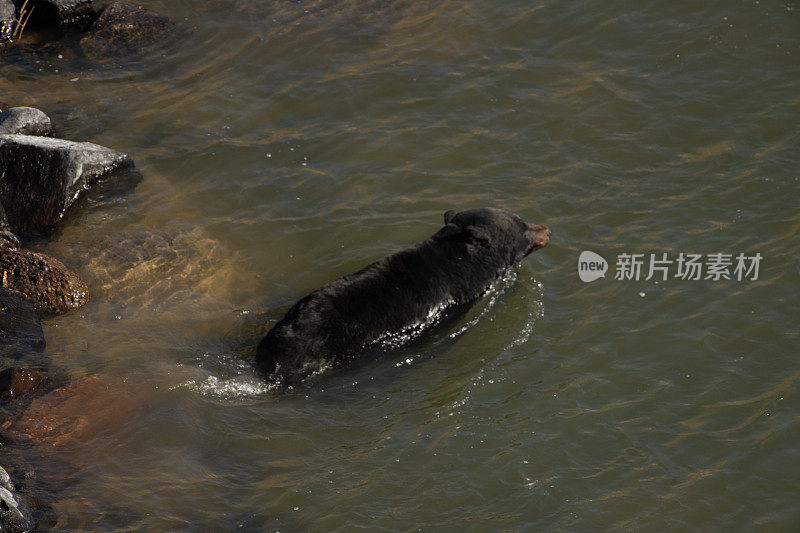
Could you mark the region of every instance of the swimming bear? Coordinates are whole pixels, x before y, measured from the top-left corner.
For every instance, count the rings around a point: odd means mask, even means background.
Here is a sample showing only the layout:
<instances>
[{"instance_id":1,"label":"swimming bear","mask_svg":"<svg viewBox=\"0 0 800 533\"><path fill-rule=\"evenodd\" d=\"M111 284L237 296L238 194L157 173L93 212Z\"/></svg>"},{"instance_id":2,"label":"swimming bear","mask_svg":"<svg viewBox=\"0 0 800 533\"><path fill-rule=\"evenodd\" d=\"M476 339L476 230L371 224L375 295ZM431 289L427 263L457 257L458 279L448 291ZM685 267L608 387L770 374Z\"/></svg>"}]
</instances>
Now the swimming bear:
<instances>
[{"instance_id":1,"label":"swimming bear","mask_svg":"<svg viewBox=\"0 0 800 533\"><path fill-rule=\"evenodd\" d=\"M423 242L382 259L360 270L325 285L298 301L261 341L257 347L256 364L260 372L271 381L283 387L290 386L312 375L342 364L370 346L397 339L410 338L434 323L447 312L473 302L486 292L492 283L528 255L548 244L550 232L546 226L527 223L513 213L495 208L481 208L458 212L448 211L444 214L444 227Z\"/></svg>"}]
</instances>

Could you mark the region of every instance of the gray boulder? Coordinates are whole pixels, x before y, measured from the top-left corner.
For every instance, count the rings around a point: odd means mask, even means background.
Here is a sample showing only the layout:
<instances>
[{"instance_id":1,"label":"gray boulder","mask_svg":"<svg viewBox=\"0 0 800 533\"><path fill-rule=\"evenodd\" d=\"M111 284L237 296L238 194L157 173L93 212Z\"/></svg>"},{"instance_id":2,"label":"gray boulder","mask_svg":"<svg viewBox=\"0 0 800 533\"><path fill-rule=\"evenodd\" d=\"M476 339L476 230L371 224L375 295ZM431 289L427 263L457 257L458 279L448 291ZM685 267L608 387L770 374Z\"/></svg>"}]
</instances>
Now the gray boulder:
<instances>
[{"instance_id":1,"label":"gray boulder","mask_svg":"<svg viewBox=\"0 0 800 533\"><path fill-rule=\"evenodd\" d=\"M29 508L16 491L10 477L4 468L0 465L0 531L11 533L21 533L31 531L35 528L35 523Z\"/></svg>"},{"instance_id":2,"label":"gray boulder","mask_svg":"<svg viewBox=\"0 0 800 533\"><path fill-rule=\"evenodd\" d=\"M53 134L53 129L50 118L43 112L37 109L29 107L14 107L0 112L0 134L20 134L42 136Z\"/></svg>"},{"instance_id":3,"label":"gray boulder","mask_svg":"<svg viewBox=\"0 0 800 533\"><path fill-rule=\"evenodd\" d=\"M11 40L11 36L15 26L15 6L11 0L0 0L0 45Z\"/></svg>"},{"instance_id":4,"label":"gray boulder","mask_svg":"<svg viewBox=\"0 0 800 533\"><path fill-rule=\"evenodd\" d=\"M0 135L0 201L5 207L10 228L16 233L27 230L41 232L52 229L64 216L66 212L83 191L117 170L132 167L134 163L127 155L92 143L16 134Z\"/></svg>"}]
</instances>

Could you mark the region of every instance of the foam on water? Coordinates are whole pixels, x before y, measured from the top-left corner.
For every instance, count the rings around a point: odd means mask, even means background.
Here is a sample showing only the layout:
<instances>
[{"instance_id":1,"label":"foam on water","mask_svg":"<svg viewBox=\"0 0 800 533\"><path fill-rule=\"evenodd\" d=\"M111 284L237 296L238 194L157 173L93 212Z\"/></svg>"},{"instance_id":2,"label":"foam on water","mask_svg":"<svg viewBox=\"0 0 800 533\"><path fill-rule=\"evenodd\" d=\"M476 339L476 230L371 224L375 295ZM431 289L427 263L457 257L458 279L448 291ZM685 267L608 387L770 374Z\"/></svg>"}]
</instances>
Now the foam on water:
<instances>
[{"instance_id":1,"label":"foam on water","mask_svg":"<svg viewBox=\"0 0 800 533\"><path fill-rule=\"evenodd\" d=\"M231 378L221 378L212 375L203 380L189 380L174 386L170 390L185 388L191 391L207 397L224 400L230 400L253 399L261 397L277 388L277 384L269 383L255 376L242 375Z\"/></svg>"},{"instance_id":2,"label":"foam on water","mask_svg":"<svg viewBox=\"0 0 800 533\"><path fill-rule=\"evenodd\" d=\"M225 352L206 352L199 354L194 365L177 365L191 372L187 377L201 373L199 377L191 377L169 387L170 391L186 389L207 398L230 401L253 399L258 398L276 389L279 385L265 381L254 372L252 366L236 354Z\"/></svg>"}]
</instances>

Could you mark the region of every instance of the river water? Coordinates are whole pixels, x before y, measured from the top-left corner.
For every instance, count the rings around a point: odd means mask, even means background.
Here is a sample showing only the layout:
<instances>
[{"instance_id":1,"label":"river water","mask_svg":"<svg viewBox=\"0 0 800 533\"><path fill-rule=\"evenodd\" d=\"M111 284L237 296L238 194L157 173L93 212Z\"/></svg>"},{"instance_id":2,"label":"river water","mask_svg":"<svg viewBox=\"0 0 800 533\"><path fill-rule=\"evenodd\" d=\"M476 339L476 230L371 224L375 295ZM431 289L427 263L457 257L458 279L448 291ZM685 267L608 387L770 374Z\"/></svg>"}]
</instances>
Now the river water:
<instances>
[{"instance_id":1,"label":"river water","mask_svg":"<svg viewBox=\"0 0 800 533\"><path fill-rule=\"evenodd\" d=\"M60 530L386 530L461 531L761 529L788 532L800 526L800 259L800 6L796 1L587 2L223 1L153 1L140 2L173 18L176 30L135 57L89 57L69 42L48 43L33 31L1 60L0 95L11 105L31 105L49 113L62 137L96 142L131 154L144 178L135 186L97 191L78 204L57 233L27 245L62 259L89 284L93 300L80 311L45 321L47 364L74 384L64 397L32 414L66 430L44 432L31 444L3 449L28 466ZM499 206L553 228L551 243L496 285L468 314L423 342L347 368L285 395L269 391L250 367L259 338L299 298L315 288L424 238L440 228L444 210ZM713 253L761 257L758 274L696 280L677 276L679 254L700 254L707 269ZM610 263L605 278L586 284L578 276L578 256L589 249ZM640 279L617 279L625 254L644 254ZM667 275L647 278L650 256L671 261Z\"/></svg>"}]
</instances>

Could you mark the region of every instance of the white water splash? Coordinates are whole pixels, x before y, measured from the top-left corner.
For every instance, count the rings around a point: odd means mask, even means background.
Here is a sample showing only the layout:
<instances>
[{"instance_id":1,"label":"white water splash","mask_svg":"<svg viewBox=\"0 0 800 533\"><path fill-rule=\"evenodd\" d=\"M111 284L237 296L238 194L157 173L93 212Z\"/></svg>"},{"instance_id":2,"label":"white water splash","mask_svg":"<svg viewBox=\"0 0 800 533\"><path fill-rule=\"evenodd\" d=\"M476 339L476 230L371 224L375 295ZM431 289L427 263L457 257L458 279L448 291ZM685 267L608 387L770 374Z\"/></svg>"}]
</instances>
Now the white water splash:
<instances>
[{"instance_id":1,"label":"white water splash","mask_svg":"<svg viewBox=\"0 0 800 533\"><path fill-rule=\"evenodd\" d=\"M221 379L212 375L201 381L191 380L172 386L170 390L185 388L206 397L228 400L254 399L262 396L277 388L276 384L267 383L255 376L242 375L227 379Z\"/></svg>"}]
</instances>

